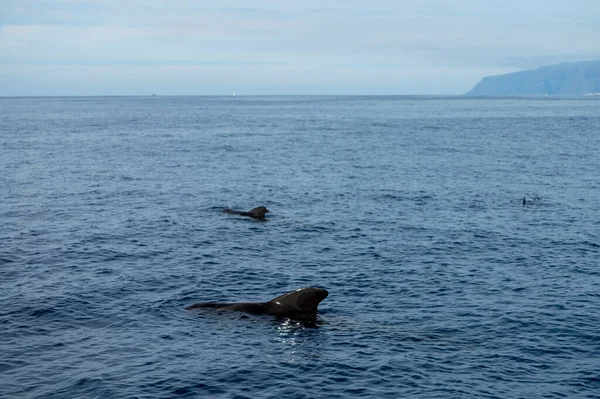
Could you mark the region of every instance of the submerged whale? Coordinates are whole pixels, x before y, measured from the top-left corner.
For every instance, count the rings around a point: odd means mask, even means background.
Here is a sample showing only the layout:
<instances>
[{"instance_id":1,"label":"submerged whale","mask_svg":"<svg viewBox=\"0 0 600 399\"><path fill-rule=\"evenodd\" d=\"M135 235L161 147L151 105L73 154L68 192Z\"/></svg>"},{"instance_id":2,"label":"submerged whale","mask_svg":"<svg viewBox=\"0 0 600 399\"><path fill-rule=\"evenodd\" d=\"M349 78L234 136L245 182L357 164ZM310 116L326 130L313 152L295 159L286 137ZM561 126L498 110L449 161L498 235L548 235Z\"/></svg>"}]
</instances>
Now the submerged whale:
<instances>
[{"instance_id":1,"label":"submerged whale","mask_svg":"<svg viewBox=\"0 0 600 399\"><path fill-rule=\"evenodd\" d=\"M259 303L198 303L187 306L185 309L189 310L202 309L214 309L218 311L235 311L253 314L264 314L283 317L298 318L312 318L316 317L317 307L321 301L325 299L328 295L328 291L321 288L309 287L295 290L275 298L267 302Z\"/></svg>"},{"instance_id":2,"label":"submerged whale","mask_svg":"<svg viewBox=\"0 0 600 399\"><path fill-rule=\"evenodd\" d=\"M230 214L234 214L238 215L251 217L256 219L263 220L265 219L265 214L269 212L267 208L263 206L259 206L254 208L247 212L234 210L230 208L227 208L222 211Z\"/></svg>"}]
</instances>

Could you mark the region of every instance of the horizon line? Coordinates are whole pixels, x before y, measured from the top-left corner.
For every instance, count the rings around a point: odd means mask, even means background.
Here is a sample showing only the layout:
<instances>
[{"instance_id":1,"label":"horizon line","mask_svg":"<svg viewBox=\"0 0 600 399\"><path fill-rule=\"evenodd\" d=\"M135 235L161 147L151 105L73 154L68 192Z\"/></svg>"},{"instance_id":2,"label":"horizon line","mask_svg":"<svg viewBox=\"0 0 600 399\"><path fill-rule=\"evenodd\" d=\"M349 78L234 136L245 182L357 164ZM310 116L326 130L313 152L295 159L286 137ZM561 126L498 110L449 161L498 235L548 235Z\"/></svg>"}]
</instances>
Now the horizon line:
<instances>
[{"instance_id":1,"label":"horizon line","mask_svg":"<svg viewBox=\"0 0 600 399\"><path fill-rule=\"evenodd\" d=\"M4 95L0 94L0 98L40 98L47 97L51 98L68 97L156 97L241 97L283 97L287 96L292 97L309 97L313 96L346 97L459 97L466 94L238 94L236 91L235 95L231 94L147 94L77 94L47 95L43 94L37 95Z\"/></svg>"},{"instance_id":2,"label":"horizon line","mask_svg":"<svg viewBox=\"0 0 600 399\"><path fill-rule=\"evenodd\" d=\"M174 97L221 97L225 98L250 97L394 97L427 98L453 98L482 99L487 98L491 99L530 98L584 98L597 97L598 95L591 94L573 95L560 95L556 94L550 95L546 94L540 95L501 95L497 96L491 95L468 95L468 93L458 94L236 94L156 94L100 94L78 95L0 95L0 99L53 98L123 98L127 97L144 98L154 98L159 97L163 98Z\"/></svg>"}]
</instances>

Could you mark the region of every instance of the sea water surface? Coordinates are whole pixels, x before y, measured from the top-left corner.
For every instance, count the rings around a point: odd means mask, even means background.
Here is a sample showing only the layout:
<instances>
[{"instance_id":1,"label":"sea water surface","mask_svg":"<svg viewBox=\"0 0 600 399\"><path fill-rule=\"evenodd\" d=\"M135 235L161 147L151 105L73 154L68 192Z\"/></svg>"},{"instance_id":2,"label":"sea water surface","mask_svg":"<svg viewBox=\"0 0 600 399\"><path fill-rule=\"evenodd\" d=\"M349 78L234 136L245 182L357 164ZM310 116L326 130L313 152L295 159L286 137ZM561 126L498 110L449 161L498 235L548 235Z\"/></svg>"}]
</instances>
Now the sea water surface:
<instances>
[{"instance_id":1,"label":"sea water surface","mask_svg":"<svg viewBox=\"0 0 600 399\"><path fill-rule=\"evenodd\" d=\"M600 98L578 98L294 97L158 97L0 98L0 397L6 398L599 398L600 390ZM187 311L184 306L201 301L265 301L305 285L329 289L314 325L267 316ZM263 204L271 210L265 222L222 213L224 206L245 210Z\"/></svg>"}]
</instances>

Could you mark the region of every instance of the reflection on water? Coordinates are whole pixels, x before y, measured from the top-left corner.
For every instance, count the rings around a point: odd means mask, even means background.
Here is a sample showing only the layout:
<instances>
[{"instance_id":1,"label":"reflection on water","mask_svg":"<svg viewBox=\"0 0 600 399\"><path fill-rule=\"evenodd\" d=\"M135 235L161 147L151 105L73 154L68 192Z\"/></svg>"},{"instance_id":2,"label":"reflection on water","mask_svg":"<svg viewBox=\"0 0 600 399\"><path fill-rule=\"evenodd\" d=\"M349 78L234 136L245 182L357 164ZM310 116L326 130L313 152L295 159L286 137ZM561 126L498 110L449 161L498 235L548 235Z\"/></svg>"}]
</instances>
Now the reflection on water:
<instances>
[{"instance_id":1,"label":"reflection on water","mask_svg":"<svg viewBox=\"0 0 600 399\"><path fill-rule=\"evenodd\" d=\"M279 319L274 325L276 333L274 340L279 346L280 350L283 350L283 354L278 355L279 361L283 360L290 363L305 363L317 359L321 357L323 349L324 332L318 328L322 323L318 318L310 321L306 320L300 321L287 318L283 319Z\"/></svg>"}]
</instances>

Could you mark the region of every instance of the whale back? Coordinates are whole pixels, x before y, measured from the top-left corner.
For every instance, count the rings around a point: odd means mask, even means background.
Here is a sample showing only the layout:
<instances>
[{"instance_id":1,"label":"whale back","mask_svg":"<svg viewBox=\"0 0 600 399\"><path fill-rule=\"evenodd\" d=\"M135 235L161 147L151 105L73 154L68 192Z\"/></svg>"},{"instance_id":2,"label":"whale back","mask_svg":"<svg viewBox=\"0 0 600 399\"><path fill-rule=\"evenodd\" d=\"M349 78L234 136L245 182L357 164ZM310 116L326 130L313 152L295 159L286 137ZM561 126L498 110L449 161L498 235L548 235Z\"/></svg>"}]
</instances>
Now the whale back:
<instances>
[{"instance_id":1,"label":"whale back","mask_svg":"<svg viewBox=\"0 0 600 399\"><path fill-rule=\"evenodd\" d=\"M264 303L253 303L249 302L239 303L217 303L213 302L205 303L198 303L187 306L186 310L203 309L213 309L219 311L236 311L255 314L267 314L277 316L283 316L299 318L314 318L317 312L317 308L320 302L328 296L328 291L321 288L310 287L308 288L302 288L289 292Z\"/></svg>"},{"instance_id":2,"label":"whale back","mask_svg":"<svg viewBox=\"0 0 600 399\"><path fill-rule=\"evenodd\" d=\"M301 288L291 292L282 295L264 304L266 309L269 314L278 315L298 316L307 315L316 315L318 304L328 296L328 291L321 288L310 287L308 288Z\"/></svg>"},{"instance_id":3,"label":"whale back","mask_svg":"<svg viewBox=\"0 0 600 399\"><path fill-rule=\"evenodd\" d=\"M233 210L235 209L227 208L223 209L223 212L231 214L246 216L253 218L262 220L265 219L265 214L270 212L269 211L265 206L260 206L254 208L247 212L243 211Z\"/></svg>"}]
</instances>

